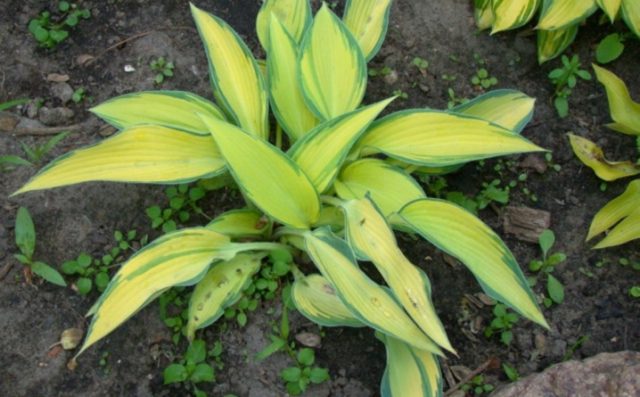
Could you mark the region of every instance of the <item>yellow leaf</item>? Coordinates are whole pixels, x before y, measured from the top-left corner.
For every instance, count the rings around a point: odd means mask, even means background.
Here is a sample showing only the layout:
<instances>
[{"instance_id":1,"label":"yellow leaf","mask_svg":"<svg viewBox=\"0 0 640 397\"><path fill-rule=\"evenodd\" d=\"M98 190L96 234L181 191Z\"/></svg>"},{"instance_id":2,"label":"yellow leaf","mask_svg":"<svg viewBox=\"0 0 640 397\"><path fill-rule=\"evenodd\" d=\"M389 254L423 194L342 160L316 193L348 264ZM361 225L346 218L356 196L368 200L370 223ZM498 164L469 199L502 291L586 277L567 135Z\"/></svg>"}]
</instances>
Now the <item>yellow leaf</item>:
<instances>
[{"instance_id":1,"label":"yellow leaf","mask_svg":"<svg viewBox=\"0 0 640 397\"><path fill-rule=\"evenodd\" d=\"M476 25L480 31L490 28L493 24L495 19L492 9L491 4L491 0L474 0L474 16Z\"/></svg>"},{"instance_id":2,"label":"yellow leaf","mask_svg":"<svg viewBox=\"0 0 640 397\"><path fill-rule=\"evenodd\" d=\"M269 132L267 91L260 71L249 49L230 26L220 19L201 10L191 3L191 11L204 45L209 63L210 78L215 90L216 97L242 129L262 139L267 139Z\"/></svg>"},{"instance_id":3,"label":"yellow leaf","mask_svg":"<svg viewBox=\"0 0 640 397\"><path fill-rule=\"evenodd\" d=\"M612 24L615 20L621 5L622 0L595 0L598 5L605 13L609 18Z\"/></svg>"},{"instance_id":4,"label":"yellow leaf","mask_svg":"<svg viewBox=\"0 0 640 397\"><path fill-rule=\"evenodd\" d=\"M322 274L334 287L342 301L357 318L364 323L386 334L394 336L416 347L438 354L442 354L439 348L421 331L387 291L367 277L359 268L351 250L347 244L325 230L321 229L314 233L306 232L305 237L306 251Z\"/></svg>"},{"instance_id":5,"label":"yellow leaf","mask_svg":"<svg viewBox=\"0 0 640 397\"><path fill-rule=\"evenodd\" d=\"M209 265L215 259L225 259L222 249L229 243L229 239L221 234L201 228L194 228L182 230L163 236L141 249L120 268L90 312L93 316L85 341L78 355L99 340L107 335L161 293L172 286L194 284L203 276Z\"/></svg>"},{"instance_id":6,"label":"yellow leaf","mask_svg":"<svg viewBox=\"0 0 640 397\"><path fill-rule=\"evenodd\" d=\"M334 288L328 280L319 274L312 274L312 275L297 278L293 284L291 291L291 297L298 311L312 321L323 326L332 327L338 326L363 327L364 325L361 321L357 319L339 298Z\"/></svg>"},{"instance_id":7,"label":"yellow leaf","mask_svg":"<svg viewBox=\"0 0 640 397\"><path fill-rule=\"evenodd\" d=\"M206 227L209 230L215 231L219 233L224 234L232 238L257 238L262 237L269 228L270 222L261 214L257 211L249 209L237 209L228 211L220 215L210 222Z\"/></svg>"},{"instance_id":8,"label":"yellow leaf","mask_svg":"<svg viewBox=\"0 0 640 397\"><path fill-rule=\"evenodd\" d=\"M493 15L494 15L492 34L502 31L514 29L522 26L529 22L537 11L542 0L492 0L491 2Z\"/></svg>"},{"instance_id":9,"label":"yellow leaf","mask_svg":"<svg viewBox=\"0 0 640 397\"><path fill-rule=\"evenodd\" d=\"M441 250L459 259L473 273L485 292L495 299L505 303L524 316L547 328L547 324L528 285L527 281L513 255L501 239L484 223L467 211L447 201L434 199L421 199L410 203L400 211L400 215L407 225Z\"/></svg>"},{"instance_id":10,"label":"yellow leaf","mask_svg":"<svg viewBox=\"0 0 640 397\"><path fill-rule=\"evenodd\" d=\"M225 164L211 136L202 136L163 127L146 125L129 128L95 145L73 151L58 158L44 168L14 194L35 190L50 188L91 181L109 181L159 183L183 183L210 176L224 171Z\"/></svg>"},{"instance_id":11,"label":"yellow leaf","mask_svg":"<svg viewBox=\"0 0 640 397\"><path fill-rule=\"evenodd\" d=\"M292 141L298 140L318 124L318 120L307 107L297 79L292 77L299 75L298 53L297 45L277 18L271 18L270 51L267 60L272 109L275 116L282 127Z\"/></svg>"},{"instance_id":12,"label":"yellow leaf","mask_svg":"<svg viewBox=\"0 0 640 397\"><path fill-rule=\"evenodd\" d=\"M509 130L520 133L532 118L534 109L535 99L530 97L519 91L506 89L500 89L491 91L477 97L470 101L452 108L450 112L463 114L483 119Z\"/></svg>"},{"instance_id":13,"label":"yellow leaf","mask_svg":"<svg viewBox=\"0 0 640 397\"><path fill-rule=\"evenodd\" d=\"M558 56L573 42L578 31L578 23L572 25L551 31L545 30L538 30L537 37L538 62L541 64Z\"/></svg>"},{"instance_id":14,"label":"yellow leaf","mask_svg":"<svg viewBox=\"0 0 640 397\"><path fill-rule=\"evenodd\" d=\"M385 219L374 206L368 198L346 201L342 206L345 210L348 242L359 258L372 262L390 287L394 295L418 326L437 344L450 351L454 351L449 341L445 331L438 317L430 297L430 284L427 276L407 259L397 245L395 237Z\"/></svg>"},{"instance_id":15,"label":"yellow leaf","mask_svg":"<svg viewBox=\"0 0 640 397\"><path fill-rule=\"evenodd\" d=\"M377 116L394 98L390 98L327 121L321 124L294 145L288 152L288 156L299 165L315 186L318 192L324 192L332 183L354 143Z\"/></svg>"},{"instance_id":16,"label":"yellow leaf","mask_svg":"<svg viewBox=\"0 0 640 397\"><path fill-rule=\"evenodd\" d=\"M616 162L608 161L604 156L603 151L599 147L589 140L585 138L569 133L570 143L573 150L577 157L586 165L594 171L599 178L608 181L612 181L617 179L634 175L640 174L640 165L634 163L630 161Z\"/></svg>"},{"instance_id":17,"label":"yellow leaf","mask_svg":"<svg viewBox=\"0 0 640 397\"><path fill-rule=\"evenodd\" d=\"M119 129L124 129L144 124L158 125L170 128L188 131L200 135L209 136L208 131L196 113L203 113L224 120L224 115L216 105L192 93L179 91L147 91L123 95L109 100L91 109L93 113Z\"/></svg>"},{"instance_id":18,"label":"yellow leaf","mask_svg":"<svg viewBox=\"0 0 640 397\"><path fill-rule=\"evenodd\" d=\"M260 267L262 258L266 254L260 253L249 254L239 253L232 259L215 264L208 272L196 285L190 299L188 313L188 321L186 332L189 340L193 340L196 330L212 324L224 313L224 309L234 304L242 296L241 292Z\"/></svg>"},{"instance_id":19,"label":"yellow leaf","mask_svg":"<svg viewBox=\"0 0 640 397\"><path fill-rule=\"evenodd\" d=\"M382 397L421 397L432 396L430 393L431 390L412 352L411 346L406 343L391 336L381 336L386 348L387 363L382 380L380 393Z\"/></svg>"},{"instance_id":20,"label":"yellow leaf","mask_svg":"<svg viewBox=\"0 0 640 397\"><path fill-rule=\"evenodd\" d=\"M264 212L282 223L297 228L306 229L318 219L320 204L317 192L303 171L281 151L267 142L246 133L231 124L212 118L203 118L214 138L224 158L231 173L245 195L249 199Z\"/></svg>"},{"instance_id":21,"label":"yellow leaf","mask_svg":"<svg viewBox=\"0 0 640 397\"><path fill-rule=\"evenodd\" d=\"M619 196L607 203L595 216L591 224L588 235L586 240L588 241L610 228L640 208L640 178L629 183L625 191Z\"/></svg>"},{"instance_id":22,"label":"yellow leaf","mask_svg":"<svg viewBox=\"0 0 640 397\"><path fill-rule=\"evenodd\" d=\"M270 25L273 19L277 19L281 21L286 30L297 43L299 43L306 29L311 22L311 12L310 5L308 0L265 0L262 5L258 13L256 20L256 31L260 42L263 48L268 52L272 51L270 41ZM275 42L278 40L272 40L271 42Z\"/></svg>"},{"instance_id":23,"label":"yellow leaf","mask_svg":"<svg viewBox=\"0 0 640 397\"><path fill-rule=\"evenodd\" d=\"M640 208L639 210L640 201L636 201L636 210L634 211L617 224L608 234L605 238L598 243L594 248L599 249L620 245L628 242L640 238Z\"/></svg>"},{"instance_id":24,"label":"yellow leaf","mask_svg":"<svg viewBox=\"0 0 640 397\"><path fill-rule=\"evenodd\" d=\"M335 190L339 197L345 200L363 198L368 195L369 197L386 217L398 211L409 202L417 199L426 197L424 192L418 183L409 175L398 168L378 159L361 159L350 164L343 169L339 177L334 184Z\"/></svg>"},{"instance_id":25,"label":"yellow leaf","mask_svg":"<svg viewBox=\"0 0 640 397\"><path fill-rule=\"evenodd\" d=\"M356 146L356 153L360 150L360 157L380 153L418 166L440 167L508 154L541 151L545 150L511 131L481 119L432 110L408 110L394 113L374 123L363 136Z\"/></svg>"},{"instance_id":26,"label":"yellow leaf","mask_svg":"<svg viewBox=\"0 0 640 397\"><path fill-rule=\"evenodd\" d=\"M308 107L322 120L328 120L356 109L362 100L366 87L367 80L366 61L358 44L344 24L331 11L325 2L316 16L312 25L307 31L301 45L300 72L300 82Z\"/></svg>"},{"instance_id":27,"label":"yellow leaf","mask_svg":"<svg viewBox=\"0 0 640 397\"><path fill-rule=\"evenodd\" d=\"M640 103L633 101L627 88L624 82L613 73L603 68L593 64L594 71L599 82L603 84L605 88L609 105L610 114L615 123L607 125L610 128L623 133L636 136L640 135Z\"/></svg>"},{"instance_id":28,"label":"yellow leaf","mask_svg":"<svg viewBox=\"0 0 640 397\"><path fill-rule=\"evenodd\" d=\"M554 30L564 28L577 23L585 19L597 10L597 5L595 0L544 0L539 22L536 28L544 30Z\"/></svg>"},{"instance_id":29,"label":"yellow leaf","mask_svg":"<svg viewBox=\"0 0 640 397\"><path fill-rule=\"evenodd\" d=\"M352 33L355 38L358 42L366 59L369 60L373 58L380 48L384 40L386 34L391 4L393 0L349 0L346 5L343 19L345 25Z\"/></svg>"},{"instance_id":30,"label":"yellow leaf","mask_svg":"<svg viewBox=\"0 0 640 397\"><path fill-rule=\"evenodd\" d=\"M637 37L640 37L640 3L636 0L622 0L621 11L622 17L631 31L634 32Z\"/></svg>"}]
</instances>

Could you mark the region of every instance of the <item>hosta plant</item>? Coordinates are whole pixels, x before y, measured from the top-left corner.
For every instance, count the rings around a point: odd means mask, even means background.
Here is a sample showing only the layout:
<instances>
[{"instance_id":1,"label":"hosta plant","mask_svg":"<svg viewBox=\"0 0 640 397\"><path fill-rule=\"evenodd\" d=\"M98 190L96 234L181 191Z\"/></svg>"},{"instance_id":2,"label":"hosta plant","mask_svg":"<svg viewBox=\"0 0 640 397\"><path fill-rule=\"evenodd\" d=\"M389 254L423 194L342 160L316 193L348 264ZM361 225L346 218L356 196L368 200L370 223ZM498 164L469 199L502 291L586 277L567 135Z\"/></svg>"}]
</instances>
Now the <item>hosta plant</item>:
<instances>
[{"instance_id":1,"label":"hosta plant","mask_svg":"<svg viewBox=\"0 0 640 397\"><path fill-rule=\"evenodd\" d=\"M640 37L640 2L636 0L474 0L476 25L482 30L490 28L492 34L521 27L531 21L539 10L538 22L536 26L537 34L538 62L542 63L558 56L574 41L580 24L600 8L612 23L617 19L622 18L630 29L636 36Z\"/></svg>"},{"instance_id":2,"label":"hosta plant","mask_svg":"<svg viewBox=\"0 0 640 397\"><path fill-rule=\"evenodd\" d=\"M606 236L593 248L604 248L619 245L640 238L640 178L629 183L624 193L612 200L596 213L588 232L587 241L601 234L610 229ZM611 116L614 122L606 126L620 133L635 136L640 143L640 104L633 101L627 88L623 81L613 73L604 68L593 65L598 81L604 85L608 99ZM610 161L606 159L601 148L587 139L570 133L570 143L576 156L586 165L592 169L601 180L610 181L640 174L640 148L638 162L626 161Z\"/></svg>"},{"instance_id":3,"label":"hosta plant","mask_svg":"<svg viewBox=\"0 0 640 397\"><path fill-rule=\"evenodd\" d=\"M245 206L223 214L204 227L185 228L162 236L135 254L122 266L88 314L93 317L79 355L172 286L194 286L187 327L189 337L215 321L238 298L248 279L259 270L263 259L271 250L290 250L300 262L309 257L317 270L306 274L294 266L293 301L303 315L323 326L372 327L387 348L387 367L381 387L384 396L438 395L442 387L438 357L453 349L431 299L431 285L425 271L413 264L398 247L394 230L415 233L461 261L473 273L486 293L539 324L547 325L512 253L493 231L473 215L452 203L427 197L410 172L448 172L466 162L502 155L542 150L519 134L531 117L534 100L517 91L503 90L488 93L451 111L411 108L375 120L394 98L362 106L367 81L367 61L375 55L385 35L391 1L350 0L341 20L324 4L313 18L308 0L266 0L257 17L257 34L267 55L263 71L239 36L222 20L194 6L190 7L207 55L215 102L182 91L158 91L127 94L99 105L91 110L121 132L91 147L75 150L50 163L16 193L97 180L173 184L230 175L245 199ZM385 283L376 283L361 270L359 261L372 262ZM269 109L273 112L276 126L270 126Z\"/></svg>"}]
</instances>

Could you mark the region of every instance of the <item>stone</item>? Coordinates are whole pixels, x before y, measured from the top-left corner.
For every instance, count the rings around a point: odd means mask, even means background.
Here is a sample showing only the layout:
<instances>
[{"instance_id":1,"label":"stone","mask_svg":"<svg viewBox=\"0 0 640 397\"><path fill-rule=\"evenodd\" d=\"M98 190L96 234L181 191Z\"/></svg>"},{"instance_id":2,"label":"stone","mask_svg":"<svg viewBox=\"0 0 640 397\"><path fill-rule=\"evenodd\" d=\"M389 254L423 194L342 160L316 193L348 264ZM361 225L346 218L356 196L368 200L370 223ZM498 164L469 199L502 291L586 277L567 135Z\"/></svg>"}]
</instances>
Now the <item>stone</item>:
<instances>
[{"instance_id":1,"label":"stone","mask_svg":"<svg viewBox=\"0 0 640 397\"><path fill-rule=\"evenodd\" d=\"M63 107L50 108L46 107L42 107L39 111L39 120L44 124L50 126L57 126L65 124L74 116L74 112L70 109Z\"/></svg>"},{"instance_id":2,"label":"stone","mask_svg":"<svg viewBox=\"0 0 640 397\"><path fill-rule=\"evenodd\" d=\"M0 111L0 131L7 132L13 131L18 123L20 118L12 113L8 112Z\"/></svg>"},{"instance_id":3,"label":"stone","mask_svg":"<svg viewBox=\"0 0 640 397\"><path fill-rule=\"evenodd\" d=\"M558 397L598 397L602 396L613 397L632 397L640 395L640 352L624 351L613 353L603 353L582 361L569 361L552 366L541 373L531 375L497 390L491 397L537 397L541 396Z\"/></svg>"},{"instance_id":4,"label":"stone","mask_svg":"<svg viewBox=\"0 0 640 397\"><path fill-rule=\"evenodd\" d=\"M50 89L52 96L59 99L64 104L68 103L72 98L74 91L72 87L68 83L64 82L58 82L51 85Z\"/></svg>"}]
</instances>

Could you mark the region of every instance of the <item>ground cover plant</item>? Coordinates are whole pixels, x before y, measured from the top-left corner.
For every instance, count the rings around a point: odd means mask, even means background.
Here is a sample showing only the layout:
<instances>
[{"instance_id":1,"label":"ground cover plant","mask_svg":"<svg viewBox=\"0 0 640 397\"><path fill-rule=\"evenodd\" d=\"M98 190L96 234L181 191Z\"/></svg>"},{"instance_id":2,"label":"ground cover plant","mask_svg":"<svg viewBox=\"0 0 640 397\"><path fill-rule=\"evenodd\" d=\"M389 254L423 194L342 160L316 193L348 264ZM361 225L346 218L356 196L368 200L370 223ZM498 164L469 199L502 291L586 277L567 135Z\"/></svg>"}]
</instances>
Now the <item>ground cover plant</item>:
<instances>
[{"instance_id":1,"label":"ground cover plant","mask_svg":"<svg viewBox=\"0 0 640 397\"><path fill-rule=\"evenodd\" d=\"M97 145L66 154L43 169L17 193L95 180L161 183L181 183L230 173L245 198L247 207L223 214L205 227L186 228L164 235L142 249L120 268L89 313L93 318L80 354L169 287L196 285L193 297L205 297L204 302L191 302L188 328L199 329L215 322L258 268L269 251L290 250L303 266L305 253L321 273L305 274L294 265L293 299L298 310L312 321L327 326L369 326L377 330L387 349L388 363L382 386L384 395L403 395L409 378L422 384L425 395L442 391L437 358L445 350L454 351L431 303L431 285L424 272L409 262L396 245L393 229L415 232L460 260L474 273L486 293L539 324L547 326L516 260L499 237L473 215L446 201L427 198L409 172L448 172L467 162L505 154L542 151L519 134L531 117L534 100L516 91L503 90L486 94L449 111L404 110L373 121L394 98L359 108L367 85L366 61L378 51L385 34L390 2L351 1L346 8L343 22L324 5L312 20L308 1L266 1L258 16L257 31L267 55L265 77L243 42L225 22L195 7L191 9L206 50L217 104L187 92L144 92L121 96L96 107L92 111L122 131ZM374 282L360 268L357 260L372 262L388 286ZM268 122L269 103L278 122L273 135Z\"/></svg>"},{"instance_id":2,"label":"ground cover plant","mask_svg":"<svg viewBox=\"0 0 640 397\"><path fill-rule=\"evenodd\" d=\"M601 9L612 24L618 19L623 19L629 28L636 36L640 37L640 6L636 0L487 0L474 0L476 24L480 30L491 28L491 34L521 27L530 22L539 11L539 17L536 25L538 58L539 63L543 63L560 55L574 40L577 34L580 24L597 11ZM604 47L616 46L608 43ZM603 60L608 60L610 56L604 56Z\"/></svg>"}]
</instances>

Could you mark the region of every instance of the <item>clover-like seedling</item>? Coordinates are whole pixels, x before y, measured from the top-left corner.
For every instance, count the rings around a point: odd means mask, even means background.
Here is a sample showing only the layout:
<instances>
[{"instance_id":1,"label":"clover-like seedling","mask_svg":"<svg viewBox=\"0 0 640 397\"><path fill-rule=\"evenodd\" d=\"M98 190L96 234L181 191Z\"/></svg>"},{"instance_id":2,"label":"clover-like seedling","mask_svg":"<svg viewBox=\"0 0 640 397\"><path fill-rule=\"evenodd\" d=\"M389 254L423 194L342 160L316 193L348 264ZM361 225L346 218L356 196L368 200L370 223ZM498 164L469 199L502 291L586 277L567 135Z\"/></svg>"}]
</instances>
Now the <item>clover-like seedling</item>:
<instances>
[{"instance_id":1,"label":"clover-like seedling","mask_svg":"<svg viewBox=\"0 0 640 397\"><path fill-rule=\"evenodd\" d=\"M559 304L564 301L564 286L558 279L551 274L554 270L556 265L566 260L566 256L563 252L558 252L550 254L551 249L555 243L555 235L552 230L547 229L542 232L539 237L539 243L542 253L542 259L532 260L529 264L529 270L537 273L535 277L529 278L530 285L535 285L539 278L546 278L546 288L548 296L543 298L543 303L546 307L550 307L554 303Z\"/></svg>"},{"instance_id":2,"label":"clover-like seedling","mask_svg":"<svg viewBox=\"0 0 640 397\"><path fill-rule=\"evenodd\" d=\"M192 390L196 397L205 396L207 394L198 389L197 384L205 382L215 382L215 371L212 365L206 362L211 352L207 351L207 347L204 340L197 339L190 344L184 356L179 362L171 364L163 370L164 385L171 384L184 383L185 388ZM220 349L216 349L217 358L221 352L221 344Z\"/></svg>"},{"instance_id":3,"label":"clover-like seedling","mask_svg":"<svg viewBox=\"0 0 640 397\"><path fill-rule=\"evenodd\" d=\"M165 80L167 78L173 77L174 73L174 66L173 62L167 60L163 57L159 57L150 62L150 67L152 71L156 72L154 79L154 81L157 85L161 85Z\"/></svg>"},{"instance_id":4,"label":"clover-like seedling","mask_svg":"<svg viewBox=\"0 0 640 397\"><path fill-rule=\"evenodd\" d=\"M305 392L307 388L310 384L320 384L330 379L328 369L319 367L313 365L315 361L315 352L309 348L301 348L296 355L296 365L285 369L281 371L280 376L286 383L287 392L291 395L299 395Z\"/></svg>"}]
</instances>

